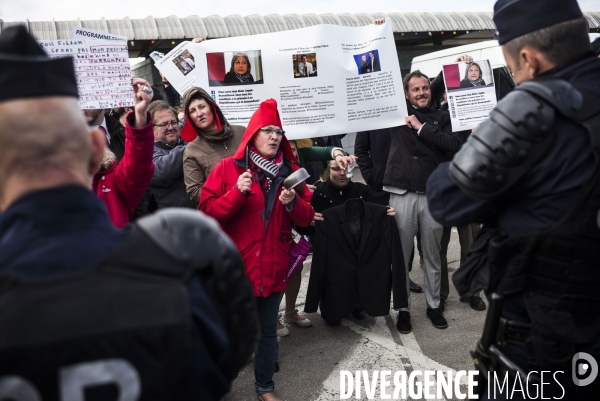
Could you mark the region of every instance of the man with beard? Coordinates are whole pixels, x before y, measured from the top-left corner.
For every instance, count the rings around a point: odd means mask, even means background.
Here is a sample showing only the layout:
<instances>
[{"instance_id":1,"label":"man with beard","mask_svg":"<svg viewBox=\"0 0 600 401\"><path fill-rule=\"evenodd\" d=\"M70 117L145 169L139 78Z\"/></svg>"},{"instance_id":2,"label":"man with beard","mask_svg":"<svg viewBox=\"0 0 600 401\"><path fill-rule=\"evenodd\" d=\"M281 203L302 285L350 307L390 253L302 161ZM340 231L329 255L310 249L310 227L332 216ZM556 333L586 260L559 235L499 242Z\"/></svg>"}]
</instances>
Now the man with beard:
<instances>
[{"instance_id":1,"label":"man with beard","mask_svg":"<svg viewBox=\"0 0 600 401\"><path fill-rule=\"evenodd\" d=\"M440 295L441 273L440 250L443 227L432 218L429 212L425 192L426 181L438 164L447 160L447 153L457 152L465 139L452 131L449 113L436 108L436 103L431 98L429 78L417 70L407 75L403 81L407 105L408 115L405 119L406 125L390 128L391 145L383 181L385 191L390 193L389 205L396 210L396 218L400 234L408 276L409 258L417 231L421 235L424 263L424 279L427 308L427 316L435 327L441 329L447 328L448 324L440 309ZM410 291L407 308L400 309L396 326L400 333L408 333L412 331L410 319Z\"/></svg>"}]
</instances>

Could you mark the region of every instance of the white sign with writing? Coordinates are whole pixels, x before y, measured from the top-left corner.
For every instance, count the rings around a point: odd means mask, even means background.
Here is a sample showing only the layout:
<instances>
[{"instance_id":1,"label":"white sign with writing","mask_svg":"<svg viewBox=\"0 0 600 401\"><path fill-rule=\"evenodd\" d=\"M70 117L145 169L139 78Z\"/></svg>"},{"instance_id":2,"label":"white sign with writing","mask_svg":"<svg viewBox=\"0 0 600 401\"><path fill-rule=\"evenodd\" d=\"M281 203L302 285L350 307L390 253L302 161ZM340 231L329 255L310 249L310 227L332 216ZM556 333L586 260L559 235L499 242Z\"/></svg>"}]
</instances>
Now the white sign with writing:
<instances>
[{"instance_id":1,"label":"white sign with writing","mask_svg":"<svg viewBox=\"0 0 600 401\"><path fill-rule=\"evenodd\" d=\"M492 68L489 60L478 60L471 63L451 63L443 66L444 78L446 89L446 94L453 132L472 129L488 117L490 112L497 104Z\"/></svg>"},{"instance_id":2,"label":"white sign with writing","mask_svg":"<svg viewBox=\"0 0 600 401\"><path fill-rule=\"evenodd\" d=\"M291 139L314 137L385 128L404 124L407 113L398 59L391 24L387 23L382 25L369 25L361 27L322 25L282 32L205 41L191 46L195 67L196 84L209 92L231 124L246 125L260 103L269 98L276 98L286 136Z\"/></svg>"},{"instance_id":3,"label":"white sign with writing","mask_svg":"<svg viewBox=\"0 0 600 401\"><path fill-rule=\"evenodd\" d=\"M74 39L68 40L39 41L40 45L51 58L64 57L72 57L74 64L79 94L79 101L81 109L103 109L130 106L134 105L134 96L131 81L131 74L127 47L125 42L120 42L109 40L81 40Z\"/></svg>"},{"instance_id":4,"label":"white sign with writing","mask_svg":"<svg viewBox=\"0 0 600 401\"><path fill-rule=\"evenodd\" d=\"M196 65L194 56L192 54L192 48L193 43L189 41L184 41L175 47L172 51L160 58L153 57L157 68L166 78L179 94L183 96L186 90L196 85L196 80L195 69Z\"/></svg>"},{"instance_id":5,"label":"white sign with writing","mask_svg":"<svg viewBox=\"0 0 600 401\"><path fill-rule=\"evenodd\" d=\"M127 41L127 37L104 32L101 32L90 29L79 27L75 27L73 31L73 39L99 40L114 40Z\"/></svg>"}]
</instances>

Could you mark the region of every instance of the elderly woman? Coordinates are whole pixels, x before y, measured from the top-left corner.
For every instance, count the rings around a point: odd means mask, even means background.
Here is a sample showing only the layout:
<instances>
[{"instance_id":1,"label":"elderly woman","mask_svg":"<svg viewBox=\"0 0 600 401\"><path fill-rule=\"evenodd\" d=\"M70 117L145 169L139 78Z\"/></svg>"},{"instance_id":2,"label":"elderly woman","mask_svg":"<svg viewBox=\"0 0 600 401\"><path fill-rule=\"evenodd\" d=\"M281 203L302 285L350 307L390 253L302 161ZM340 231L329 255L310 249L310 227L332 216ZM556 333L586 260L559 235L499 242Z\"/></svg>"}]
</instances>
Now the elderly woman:
<instances>
[{"instance_id":1,"label":"elderly woman","mask_svg":"<svg viewBox=\"0 0 600 401\"><path fill-rule=\"evenodd\" d=\"M234 154L238 148L246 127L238 125L230 125L219 107L204 89L197 87L193 87L184 93L183 100L185 116L185 122L181 132L181 138L189 143L183 155L183 166L184 180L188 197L197 204L199 200L202 188L207 178L213 169L221 160Z\"/></svg>"},{"instance_id":2,"label":"elderly woman","mask_svg":"<svg viewBox=\"0 0 600 401\"><path fill-rule=\"evenodd\" d=\"M482 79L482 75L480 66L476 62L471 62L466 70L464 79L460 83L460 88L468 88L478 86L482 86L486 85L485 81Z\"/></svg>"},{"instance_id":3,"label":"elderly woman","mask_svg":"<svg viewBox=\"0 0 600 401\"><path fill-rule=\"evenodd\" d=\"M230 84L243 84L250 83L254 82L254 78L251 74L251 67L248 55L243 52L238 52L233 55L231 63L231 67L228 73L226 74L223 82Z\"/></svg>"},{"instance_id":4,"label":"elderly woman","mask_svg":"<svg viewBox=\"0 0 600 401\"><path fill-rule=\"evenodd\" d=\"M216 219L238 247L245 262L247 275L254 289L261 327L261 336L255 355L255 388L259 400L275 401L280 400L273 394L274 388L273 378L278 354L276 324L280 301L287 284L288 265L290 260L292 223L307 227L313 219L314 211L308 203L312 194L303 184L289 191L282 187L283 180L298 168L294 163L296 159L282 129L276 101L269 98L261 104L250 120L240 146L234 156L225 159L216 166L204 185L200 199L199 209Z\"/></svg>"}]
</instances>

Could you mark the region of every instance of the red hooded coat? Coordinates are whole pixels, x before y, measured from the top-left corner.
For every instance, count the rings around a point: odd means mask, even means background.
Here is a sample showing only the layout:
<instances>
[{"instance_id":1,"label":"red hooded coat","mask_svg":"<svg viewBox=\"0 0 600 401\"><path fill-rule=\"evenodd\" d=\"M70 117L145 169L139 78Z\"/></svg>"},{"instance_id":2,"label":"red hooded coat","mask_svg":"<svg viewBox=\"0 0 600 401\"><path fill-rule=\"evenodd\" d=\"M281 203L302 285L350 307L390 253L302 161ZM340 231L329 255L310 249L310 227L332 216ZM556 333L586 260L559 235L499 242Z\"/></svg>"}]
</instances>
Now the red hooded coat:
<instances>
[{"instance_id":1,"label":"red hooded coat","mask_svg":"<svg viewBox=\"0 0 600 401\"><path fill-rule=\"evenodd\" d=\"M246 265L246 273L253 286L255 296L267 297L273 292L282 292L287 284L287 272L290 258L292 222L300 226L308 226L313 219L314 211L309 204L312 195L308 189L297 191L292 210L288 212L278 198L283 188L279 179L279 185L273 187L270 191L277 191L275 200L269 216L267 203L256 173L252 170L252 185L248 195L242 194L237 188L237 182L240 175L246 171L246 148L257 131L264 126L273 125L281 127L276 100L268 99L261 104L250 120L241 143L234 155L223 160L213 169L204 186L200 196L199 209L218 220L222 228L234 241L241 253ZM288 174L298 169L296 165L288 161L296 161L289 143L284 135L280 147L286 161L282 169L286 169Z\"/></svg>"},{"instance_id":2,"label":"red hooded coat","mask_svg":"<svg viewBox=\"0 0 600 401\"><path fill-rule=\"evenodd\" d=\"M92 190L98 197L104 201L107 207L109 216L116 227L121 228L128 224L134 210L142 198L145 191L149 184L154 172L154 164L152 159L154 147L154 137L151 117L148 113L148 123L143 128L132 128L130 122L134 118L133 111L128 115L125 130L126 139L124 156L120 162L115 161L111 167L95 174L93 178Z\"/></svg>"}]
</instances>

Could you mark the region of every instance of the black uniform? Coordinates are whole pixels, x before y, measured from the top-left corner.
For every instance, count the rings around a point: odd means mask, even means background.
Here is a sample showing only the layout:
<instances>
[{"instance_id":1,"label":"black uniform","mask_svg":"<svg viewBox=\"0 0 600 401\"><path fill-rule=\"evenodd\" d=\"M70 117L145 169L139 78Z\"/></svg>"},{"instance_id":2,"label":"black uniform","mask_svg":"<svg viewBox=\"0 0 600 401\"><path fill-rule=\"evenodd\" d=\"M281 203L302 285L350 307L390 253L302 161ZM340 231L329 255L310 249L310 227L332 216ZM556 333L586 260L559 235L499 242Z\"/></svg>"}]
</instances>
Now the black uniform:
<instances>
[{"instance_id":1,"label":"black uniform","mask_svg":"<svg viewBox=\"0 0 600 401\"><path fill-rule=\"evenodd\" d=\"M231 382L252 351L257 337L257 323L252 293L243 271L243 263L233 244L221 234L216 223L197 212L183 210L159 213L141 220L129 230L117 230L112 224L101 201L83 187L68 186L30 193L13 203L0 217L0 384L0 398L19 398L3 378L11 377L25 387L38 389L44 400L58 400L63 395L86 388L86 399L113 399L117 390L127 399L186 400L218 400L227 393Z\"/></svg>"},{"instance_id":2,"label":"black uniform","mask_svg":"<svg viewBox=\"0 0 600 401\"><path fill-rule=\"evenodd\" d=\"M594 151L599 155L600 132L589 133L582 125L563 115L573 103L557 110L550 131L554 139L539 161L529 169L502 194L485 200L476 200L466 195L450 177L448 163L442 164L428 180L427 191L430 210L435 219L445 225L460 225L477 220L485 220L503 232L512 248L503 248L498 244L499 252L488 251L488 255L497 254L498 258L489 261L489 265L501 267L510 281L509 285L497 276L493 267L490 282L505 298L501 316L509 322L507 327L517 327L520 322L526 325L525 341L512 339L501 346L503 352L524 371L550 369L566 371L560 380L568 396L594 394L594 387L575 387L571 378L571 356L576 352L585 352L600 360L600 340L596 297L591 289L598 288L598 247L583 239L598 237L597 229L590 226L596 211L586 209L595 206L580 199L600 183L587 181L598 176L598 165L594 158ZM548 72L533 81L542 83L549 79L562 79L589 93L586 107L598 112L597 101L589 100L600 97L600 60L590 54ZM570 297L578 293L580 305L574 309L568 305ZM532 244L532 240L537 242L538 246L527 249L514 248L515 244ZM569 237L558 237L557 228L564 228L564 233L574 233ZM555 384L550 393L560 396L563 390ZM582 277L577 286L571 280ZM555 289L549 290L549 283Z\"/></svg>"}]
</instances>

